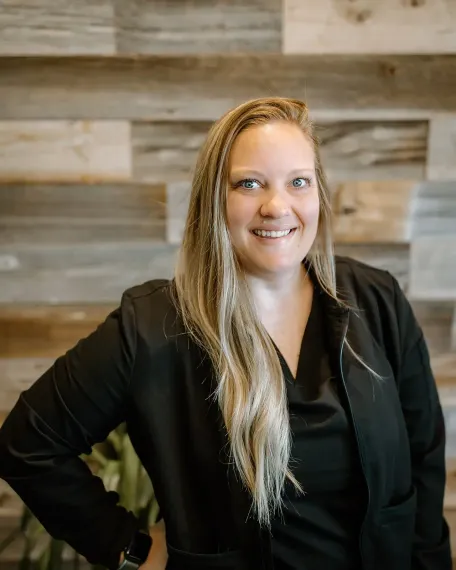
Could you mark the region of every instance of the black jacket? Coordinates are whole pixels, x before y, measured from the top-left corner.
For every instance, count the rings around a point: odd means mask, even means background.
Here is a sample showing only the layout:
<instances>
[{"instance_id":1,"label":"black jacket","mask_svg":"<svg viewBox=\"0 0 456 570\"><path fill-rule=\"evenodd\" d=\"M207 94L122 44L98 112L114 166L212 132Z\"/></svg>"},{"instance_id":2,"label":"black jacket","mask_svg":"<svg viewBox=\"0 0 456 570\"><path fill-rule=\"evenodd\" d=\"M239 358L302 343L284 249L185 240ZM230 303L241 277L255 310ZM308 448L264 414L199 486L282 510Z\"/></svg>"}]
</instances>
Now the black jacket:
<instances>
[{"instance_id":1,"label":"black jacket","mask_svg":"<svg viewBox=\"0 0 456 570\"><path fill-rule=\"evenodd\" d=\"M20 397L0 430L0 474L31 508L51 534L68 542L89 560L116 569L120 550L129 540L138 520L117 504L117 494L105 491L100 480L92 475L79 455L89 453L94 443L104 440L111 430L126 420L132 443L151 478L166 524L169 558L167 570L214 569L253 570L272 569L269 533L248 516L250 502L228 461L226 435L219 410L210 397L215 386L213 370L206 355L190 341L168 297L170 282L156 279L125 291L119 307L91 334L64 355ZM443 518L445 433L443 417L423 335L398 284L390 274L347 258L337 258L337 286L342 297L357 305L359 311L340 309L329 297L325 298L325 312L331 332L330 356L344 390L353 421L369 502L359 540L365 570L451 570L448 526ZM345 334L353 348L383 379L377 380L342 347Z\"/></svg>"}]
</instances>

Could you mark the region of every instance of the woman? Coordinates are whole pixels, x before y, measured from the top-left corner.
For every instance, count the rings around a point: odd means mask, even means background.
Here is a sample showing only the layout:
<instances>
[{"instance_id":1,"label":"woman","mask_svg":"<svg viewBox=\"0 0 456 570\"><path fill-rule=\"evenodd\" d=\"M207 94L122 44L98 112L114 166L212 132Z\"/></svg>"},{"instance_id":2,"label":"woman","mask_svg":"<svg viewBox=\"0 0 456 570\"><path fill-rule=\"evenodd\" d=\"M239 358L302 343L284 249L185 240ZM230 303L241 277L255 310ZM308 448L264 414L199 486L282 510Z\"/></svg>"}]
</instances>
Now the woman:
<instances>
[{"instance_id":1,"label":"woman","mask_svg":"<svg viewBox=\"0 0 456 570\"><path fill-rule=\"evenodd\" d=\"M423 335L396 280L388 273L346 258L334 258L331 239L329 194L306 105L296 99L268 98L246 102L224 115L212 128L198 158L184 236L174 280L153 280L125 291L119 306L94 332L61 357L18 401L0 431L0 472L53 535L68 542L89 560L109 567L153 569L166 566L168 570L213 569L450 570L451 560L447 525L443 517L445 431L442 413ZM164 539L149 543L132 514L124 510L78 457L125 420L130 437L154 485L166 529L166 556L162 557Z\"/></svg>"}]
</instances>

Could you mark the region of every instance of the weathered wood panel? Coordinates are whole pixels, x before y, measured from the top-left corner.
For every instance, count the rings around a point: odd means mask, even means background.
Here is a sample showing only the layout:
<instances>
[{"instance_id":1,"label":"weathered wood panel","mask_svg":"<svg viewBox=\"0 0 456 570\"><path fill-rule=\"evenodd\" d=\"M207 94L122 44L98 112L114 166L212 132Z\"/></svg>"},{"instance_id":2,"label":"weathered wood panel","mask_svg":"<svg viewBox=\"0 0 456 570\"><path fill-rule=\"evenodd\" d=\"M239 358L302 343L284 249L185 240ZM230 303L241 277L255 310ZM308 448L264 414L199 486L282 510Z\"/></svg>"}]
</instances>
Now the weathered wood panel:
<instances>
[{"instance_id":1,"label":"weathered wood panel","mask_svg":"<svg viewBox=\"0 0 456 570\"><path fill-rule=\"evenodd\" d=\"M451 334L451 345L452 349L456 352L456 305L454 308L453 314L453 318Z\"/></svg>"},{"instance_id":2,"label":"weathered wood panel","mask_svg":"<svg viewBox=\"0 0 456 570\"><path fill-rule=\"evenodd\" d=\"M0 181L27 181L50 180L56 181L125 180L131 176L131 151L130 124L124 121L25 121L0 121Z\"/></svg>"},{"instance_id":3,"label":"weathered wood panel","mask_svg":"<svg viewBox=\"0 0 456 570\"><path fill-rule=\"evenodd\" d=\"M5 246L0 247L0 303L49 303L54 304L87 303L116 303L125 289L133 285L157 278L169 278L173 275L176 247L160 243L146 242L111 242L113 243L63 246L56 244L45 247L41 244L36 246L29 244Z\"/></svg>"},{"instance_id":4,"label":"weathered wood panel","mask_svg":"<svg viewBox=\"0 0 456 570\"><path fill-rule=\"evenodd\" d=\"M18 58L4 58L0 60L0 119L89 119L214 120L231 107L250 98L277 95L305 98L315 119L345 120L362 116L377 120L382 116L429 118L435 112L456 111L456 55L452 56L284 56L277 54L257 55L213 55L170 57L165 56L101 58L92 57Z\"/></svg>"},{"instance_id":5,"label":"weathered wood panel","mask_svg":"<svg viewBox=\"0 0 456 570\"><path fill-rule=\"evenodd\" d=\"M189 204L191 189L191 183L183 181L171 183L167 185L167 240L169 243L179 245L182 241Z\"/></svg>"},{"instance_id":6,"label":"weathered wood panel","mask_svg":"<svg viewBox=\"0 0 456 570\"><path fill-rule=\"evenodd\" d=\"M10 0L2 0L0 14L0 55L55 55L94 54L107 55L114 54L116 34L114 26L114 12L112 0L79 0L75 2L68 0L41 0L37 2Z\"/></svg>"},{"instance_id":7,"label":"weathered wood panel","mask_svg":"<svg viewBox=\"0 0 456 570\"><path fill-rule=\"evenodd\" d=\"M284 0L283 49L284 53L374 53L398 53L405 54L422 53L435 54L456 52L456 6L452 0L407 0L400 2L396 0L384 0L377 2L370 0L352 1L354 0Z\"/></svg>"},{"instance_id":8,"label":"weathered wood panel","mask_svg":"<svg viewBox=\"0 0 456 570\"><path fill-rule=\"evenodd\" d=\"M321 142L322 158L329 181L392 179L423 179L425 172L427 133L427 122L374 122L370 121L358 122L345 121L336 123L319 123L316 130ZM133 175L135 180L152 182L182 180L188 180L192 176L198 152L209 130L211 123L204 121L178 122L158 121L152 122L134 123L132 127L133 161Z\"/></svg>"},{"instance_id":9,"label":"weathered wood panel","mask_svg":"<svg viewBox=\"0 0 456 570\"><path fill-rule=\"evenodd\" d=\"M20 243L87 243L145 239L166 240L166 191L164 185L138 184L89 184L85 185L71 184L60 185L26 184L0 184L0 245Z\"/></svg>"},{"instance_id":10,"label":"weathered wood panel","mask_svg":"<svg viewBox=\"0 0 456 570\"><path fill-rule=\"evenodd\" d=\"M335 248L335 253L344 256L348 256L378 268L390 271L397 279L403 290L407 293L409 282L409 246L405 244L352 244L336 243Z\"/></svg>"},{"instance_id":11,"label":"weathered wood panel","mask_svg":"<svg viewBox=\"0 0 456 570\"><path fill-rule=\"evenodd\" d=\"M432 118L430 122L429 133L428 151L427 178L431 180L435 180L456 179L456 116L452 114Z\"/></svg>"},{"instance_id":12,"label":"weathered wood panel","mask_svg":"<svg viewBox=\"0 0 456 570\"><path fill-rule=\"evenodd\" d=\"M155 54L225 53L234 52L244 53L255 52L280 52L281 40L282 4L281 0L220 0L216 2L209 0L174 0L170 2L163 0L151 2L147 0L123 0L115 2L117 31L116 44L118 53Z\"/></svg>"},{"instance_id":13,"label":"weathered wood panel","mask_svg":"<svg viewBox=\"0 0 456 570\"><path fill-rule=\"evenodd\" d=\"M0 358L48 358L55 357L64 352L72 346L81 338L88 335L104 320L115 305L84 305L54 306L44 305L36 306L4 305L0 306Z\"/></svg>"},{"instance_id":14,"label":"weathered wood panel","mask_svg":"<svg viewBox=\"0 0 456 570\"><path fill-rule=\"evenodd\" d=\"M336 185L333 197L334 227L334 236L336 241L340 243L346 242L350 243L408 242L410 231L410 216L411 200L413 196L415 183L410 181L364 182L357 181Z\"/></svg>"},{"instance_id":15,"label":"weathered wood panel","mask_svg":"<svg viewBox=\"0 0 456 570\"><path fill-rule=\"evenodd\" d=\"M456 230L455 233L441 236L426 235L415 238L411 243L410 264L410 287L409 294L411 299L420 300L456 300Z\"/></svg>"},{"instance_id":16,"label":"weathered wood panel","mask_svg":"<svg viewBox=\"0 0 456 570\"><path fill-rule=\"evenodd\" d=\"M411 228L410 228L411 240L422 235L442 235L456 233L456 181L423 181L416 185L412 201L411 212Z\"/></svg>"}]
</instances>

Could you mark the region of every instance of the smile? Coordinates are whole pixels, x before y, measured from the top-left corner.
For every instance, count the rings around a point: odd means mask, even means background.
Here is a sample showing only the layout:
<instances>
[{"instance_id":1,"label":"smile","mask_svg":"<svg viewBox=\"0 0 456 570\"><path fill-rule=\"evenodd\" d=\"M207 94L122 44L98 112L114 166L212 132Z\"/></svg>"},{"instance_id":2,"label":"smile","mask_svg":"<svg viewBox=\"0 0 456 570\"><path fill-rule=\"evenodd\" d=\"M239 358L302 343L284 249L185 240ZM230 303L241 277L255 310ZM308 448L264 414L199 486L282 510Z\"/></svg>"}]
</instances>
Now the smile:
<instances>
[{"instance_id":1,"label":"smile","mask_svg":"<svg viewBox=\"0 0 456 570\"><path fill-rule=\"evenodd\" d=\"M276 231L256 230L252 230L252 234L253 233L257 236L263 238L276 239L285 237L289 235L294 232L296 228L292 228L294 229L289 229L280 231Z\"/></svg>"}]
</instances>

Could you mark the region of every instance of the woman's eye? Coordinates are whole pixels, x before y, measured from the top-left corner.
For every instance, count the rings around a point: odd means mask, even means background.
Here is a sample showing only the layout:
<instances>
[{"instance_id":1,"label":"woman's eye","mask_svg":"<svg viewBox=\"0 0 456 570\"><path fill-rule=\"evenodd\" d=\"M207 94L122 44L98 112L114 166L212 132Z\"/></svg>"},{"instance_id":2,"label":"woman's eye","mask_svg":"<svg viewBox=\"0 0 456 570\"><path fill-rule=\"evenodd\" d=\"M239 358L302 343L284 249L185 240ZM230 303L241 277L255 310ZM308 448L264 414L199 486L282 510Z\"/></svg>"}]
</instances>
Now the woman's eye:
<instances>
[{"instance_id":1,"label":"woman's eye","mask_svg":"<svg viewBox=\"0 0 456 570\"><path fill-rule=\"evenodd\" d=\"M237 187L241 186L245 189L250 190L254 189L258 187L259 183L257 180L251 179L245 179L236 184Z\"/></svg>"},{"instance_id":2,"label":"woman's eye","mask_svg":"<svg viewBox=\"0 0 456 570\"><path fill-rule=\"evenodd\" d=\"M295 178L292 183L294 187L299 188L304 188L310 186L312 182L310 178L300 177L299 178Z\"/></svg>"}]
</instances>

